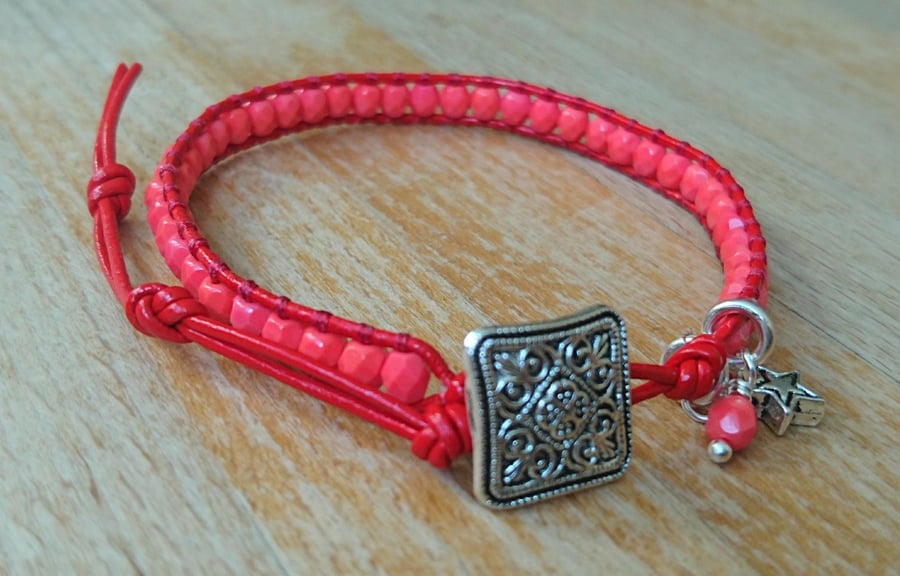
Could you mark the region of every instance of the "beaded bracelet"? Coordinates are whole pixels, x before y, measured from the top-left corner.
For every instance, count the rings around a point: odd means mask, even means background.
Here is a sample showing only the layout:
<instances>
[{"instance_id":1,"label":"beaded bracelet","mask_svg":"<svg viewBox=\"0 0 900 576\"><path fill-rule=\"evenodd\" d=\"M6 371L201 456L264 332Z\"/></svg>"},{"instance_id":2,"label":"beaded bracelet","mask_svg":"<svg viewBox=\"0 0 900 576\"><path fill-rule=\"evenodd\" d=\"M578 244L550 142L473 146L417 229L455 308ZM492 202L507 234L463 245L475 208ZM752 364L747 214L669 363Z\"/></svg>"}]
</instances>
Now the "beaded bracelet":
<instances>
[{"instance_id":1,"label":"beaded bracelet","mask_svg":"<svg viewBox=\"0 0 900 576\"><path fill-rule=\"evenodd\" d=\"M94 156L94 172L87 189L88 207L95 221L95 246L100 264L129 321L139 332L174 342L195 342L411 440L413 454L443 469L458 455L473 452L474 492L488 506L510 508L622 477L631 459L631 405L661 394L680 401L691 417L705 423L710 457L720 464L751 443L760 418L781 436L791 424L816 425L824 415L824 399L800 384L797 372L778 373L761 366L773 343L771 324L763 308L767 299L767 264L764 238L744 192L728 171L696 148L602 106L546 88L498 78L452 74L336 74L284 82L236 94L206 109L165 153L146 190L148 221L167 264L183 285L131 284L121 249L117 222L127 215L136 181L132 171L116 162L115 135L120 111L141 67L120 65L113 79L99 127ZM360 123L480 126L516 133L592 158L640 182L692 212L711 235L724 269L725 286L698 334L677 339L667 349L660 365L629 362L624 321L612 309L599 305L565 318L530 324L481 328L464 337L466 371L454 372L433 346L411 335L384 330L301 305L266 290L231 270L203 238L187 204L199 175L230 155L283 136L329 125ZM438 391L426 396L432 378L440 385ZM648 381L632 389L630 379Z\"/></svg>"}]
</instances>

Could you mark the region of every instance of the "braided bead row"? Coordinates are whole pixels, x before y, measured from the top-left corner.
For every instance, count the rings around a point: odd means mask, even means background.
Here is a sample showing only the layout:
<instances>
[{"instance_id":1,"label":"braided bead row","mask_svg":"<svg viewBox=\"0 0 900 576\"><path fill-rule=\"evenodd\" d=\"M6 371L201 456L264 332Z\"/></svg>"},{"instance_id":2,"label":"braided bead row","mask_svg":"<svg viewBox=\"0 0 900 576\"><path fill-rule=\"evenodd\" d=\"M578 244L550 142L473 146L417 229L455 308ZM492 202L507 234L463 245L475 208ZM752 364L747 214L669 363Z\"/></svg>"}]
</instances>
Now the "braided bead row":
<instances>
[{"instance_id":1,"label":"braided bead row","mask_svg":"<svg viewBox=\"0 0 900 576\"><path fill-rule=\"evenodd\" d=\"M202 237L186 204L199 176L217 162L241 150L295 132L340 123L417 123L478 125L517 133L560 146L597 160L640 181L692 211L710 233L724 268L725 284L719 299L751 298L764 305L767 298L765 242L744 192L727 171L699 150L601 106L529 84L491 78L450 75L359 74L302 79L254 89L211 106L170 146L146 192L148 219L158 246L171 270L215 318L321 362L410 404L422 400L432 372L447 386L454 376L431 346L407 336L383 331L298 305L266 291L231 271Z\"/></svg>"}]
</instances>

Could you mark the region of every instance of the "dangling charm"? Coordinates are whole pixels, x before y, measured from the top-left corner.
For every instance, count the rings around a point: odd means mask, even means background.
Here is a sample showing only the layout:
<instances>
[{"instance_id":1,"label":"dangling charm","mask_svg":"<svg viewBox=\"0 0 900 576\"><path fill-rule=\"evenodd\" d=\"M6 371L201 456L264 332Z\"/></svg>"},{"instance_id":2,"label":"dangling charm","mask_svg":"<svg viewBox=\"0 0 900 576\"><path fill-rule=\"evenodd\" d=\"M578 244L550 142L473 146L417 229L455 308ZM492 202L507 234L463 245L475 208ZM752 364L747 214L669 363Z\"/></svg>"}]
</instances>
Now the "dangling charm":
<instances>
[{"instance_id":1,"label":"dangling charm","mask_svg":"<svg viewBox=\"0 0 900 576\"><path fill-rule=\"evenodd\" d=\"M706 433L709 440L708 451L711 459L717 463L723 463L729 460L734 452L747 448L751 443L758 428L758 423L756 410L750 398L738 392L734 392L715 401L709 409L705 426Z\"/></svg>"},{"instance_id":2,"label":"dangling charm","mask_svg":"<svg viewBox=\"0 0 900 576\"><path fill-rule=\"evenodd\" d=\"M726 314L741 314L754 323L758 339L754 350L745 350L739 355L730 357L715 387L707 396L691 401L682 399L681 406L693 420L704 424L708 440L707 451L712 461L721 464L729 461L735 452L747 448L752 441L758 428L758 420L763 420L778 436L783 435L790 425L816 426L825 415L824 398L800 384L798 372L777 373L760 365L772 349L774 338L771 323L765 311L755 302L747 300L730 300L719 303L710 310L704 321L702 334L711 334L720 318ZM666 363L675 352L694 337L686 336L672 342L663 355L662 363Z\"/></svg>"},{"instance_id":3,"label":"dangling charm","mask_svg":"<svg viewBox=\"0 0 900 576\"><path fill-rule=\"evenodd\" d=\"M764 367L759 367L759 379L756 381L752 396L759 417L779 436L783 435L790 425L815 426L823 419L825 412L825 402L823 398L800 383L800 375L797 371L782 373L775 372Z\"/></svg>"}]
</instances>

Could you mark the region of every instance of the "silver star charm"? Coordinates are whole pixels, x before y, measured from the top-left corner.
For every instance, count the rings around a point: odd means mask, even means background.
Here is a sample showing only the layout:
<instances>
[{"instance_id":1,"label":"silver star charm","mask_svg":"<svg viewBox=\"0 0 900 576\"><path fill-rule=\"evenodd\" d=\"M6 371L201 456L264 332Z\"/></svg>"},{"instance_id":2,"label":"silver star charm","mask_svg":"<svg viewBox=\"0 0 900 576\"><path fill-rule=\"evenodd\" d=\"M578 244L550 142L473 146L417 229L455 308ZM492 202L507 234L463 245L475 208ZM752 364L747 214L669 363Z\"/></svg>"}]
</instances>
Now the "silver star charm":
<instances>
[{"instance_id":1,"label":"silver star charm","mask_svg":"<svg viewBox=\"0 0 900 576\"><path fill-rule=\"evenodd\" d=\"M752 394L753 400L757 408L758 417L763 421L779 436L783 435L791 424L803 426L816 426L825 415L825 401L821 396L800 384L800 375L798 371L778 373L761 366L759 370L759 379Z\"/></svg>"}]
</instances>

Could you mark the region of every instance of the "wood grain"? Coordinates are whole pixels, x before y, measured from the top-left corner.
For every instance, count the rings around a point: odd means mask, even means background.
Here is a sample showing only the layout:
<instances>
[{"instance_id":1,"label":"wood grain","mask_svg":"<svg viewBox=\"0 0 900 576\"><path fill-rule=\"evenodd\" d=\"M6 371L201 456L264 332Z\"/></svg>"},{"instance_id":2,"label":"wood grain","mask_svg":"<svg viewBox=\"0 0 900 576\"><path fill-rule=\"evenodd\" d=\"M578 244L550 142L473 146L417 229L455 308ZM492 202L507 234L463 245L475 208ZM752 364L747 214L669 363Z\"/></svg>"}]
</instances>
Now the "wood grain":
<instances>
[{"instance_id":1,"label":"wood grain","mask_svg":"<svg viewBox=\"0 0 900 576\"><path fill-rule=\"evenodd\" d=\"M895 157L900 141L900 15L894 3L792 0L779 3L704 1L434 3L411 0L241 3L93 1L7 3L0 18L3 97L0 101L0 305L0 574L164 574L427 573L897 573L900 523L898 436L900 300L900 169ZM796 367L828 401L828 417L818 429L798 429L779 439L763 430L749 451L721 469L706 461L702 430L669 401L657 400L635 408L635 461L623 481L514 513L492 513L470 498L468 459L442 474L411 456L406 442L201 349L137 336L116 306L95 262L83 192L90 168L91 143L109 75L118 60L140 60L147 68L125 109L119 143L121 157L144 183L165 147L206 104L253 85L337 70L455 70L522 78L597 100L697 144L730 168L748 190L770 242L773 314L779 339L773 367ZM670 339L697 326L718 292L721 276L708 239L690 216L642 187L584 159L507 135L459 129L358 128L328 130L284 140L234 158L203 178L193 200L202 228L234 269L304 303L426 338L454 360L465 331L479 325L555 317L601 301L615 306L628 321L633 360L654 361ZM136 280L171 279L136 208L123 227L124 243Z\"/></svg>"}]
</instances>

